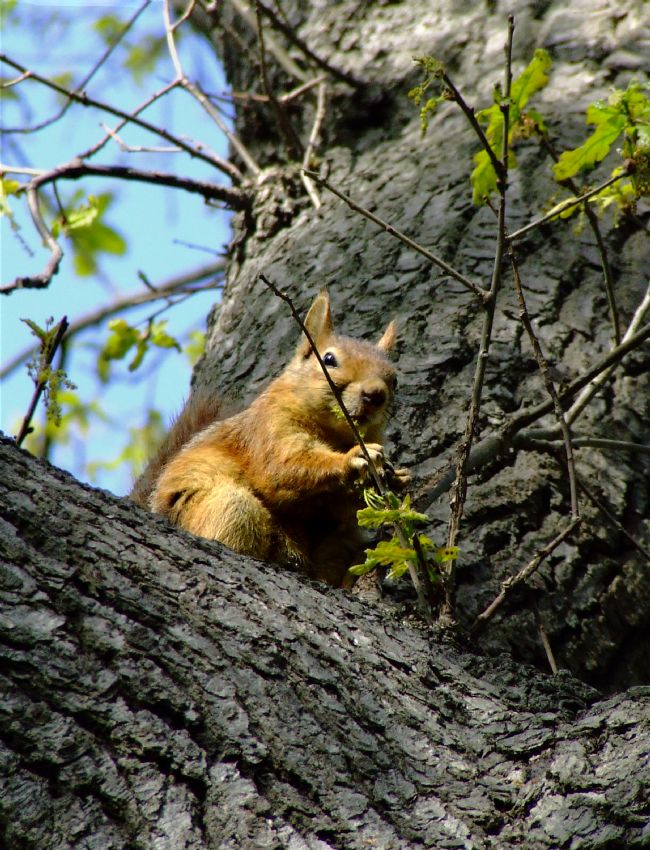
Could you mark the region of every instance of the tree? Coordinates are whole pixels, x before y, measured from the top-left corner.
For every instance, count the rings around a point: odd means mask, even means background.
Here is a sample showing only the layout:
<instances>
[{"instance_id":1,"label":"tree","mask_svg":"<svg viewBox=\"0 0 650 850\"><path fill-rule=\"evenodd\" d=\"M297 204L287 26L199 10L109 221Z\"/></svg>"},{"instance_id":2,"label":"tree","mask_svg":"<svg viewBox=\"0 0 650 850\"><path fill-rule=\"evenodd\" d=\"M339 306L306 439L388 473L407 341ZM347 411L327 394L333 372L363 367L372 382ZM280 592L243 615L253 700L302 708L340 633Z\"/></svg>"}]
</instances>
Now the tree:
<instances>
[{"instance_id":1,"label":"tree","mask_svg":"<svg viewBox=\"0 0 650 850\"><path fill-rule=\"evenodd\" d=\"M639 688L605 699L566 673L552 678L520 663L542 659L539 623L559 665L608 690L643 682L648 606L641 553L647 531L647 457L638 446L628 461L601 454L593 439L648 442L647 347L635 346L584 414L576 477L596 499L581 503L582 527L544 559L525 593L511 593L501 620L489 624L476 644L459 649L413 619L413 602L367 603L230 554L217 544L189 538L122 501L92 491L2 443L8 608L2 642L8 670L2 737L6 770L2 814L8 846L45 847L54 834L60 846L306 846L631 847L647 842L645 692ZM503 16L470 11L342 2L323 10L284 3L282 13L257 4L265 44L261 50L256 18L241 4L192 7L195 24L212 34L234 90L243 94L235 125L247 204L236 214L223 303L212 316L207 348L194 382L251 395L289 351L291 320L284 304L259 283L259 272L295 291L300 307L327 284L347 333L371 336L395 312L403 327L400 401L391 433L393 454L415 471L418 503L428 509L434 538L443 534L450 508L435 499L434 471L459 467L483 315L471 291L333 196L318 177L307 183L283 152L321 134L321 145L310 153L329 162L328 183L437 254L468 280L489 282L494 264L494 213L472 205L467 175L477 143L461 112L443 105L422 142L419 118L404 93L421 80L412 54L436 54L469 101L490 104L490 86L502 71ZM526 441L493 447L501 424L548 401L519 320L516 291L504 282L494 322L480 410L465 468L470 473L464 515L458 514L462 560L455 613L462 635L507 577L541 553L571 523L567 475L548 432L555 420L526 421ZM559 400L608 355L613 334L593 230L576 237L555 221L531 231L517 247L517 267L544 356L561 375ZM516 73L539 45L554 48L555 88L544 104L545 119L566 148L578 148L583 132L565 106L574 101L582 113L605 78L622 90L630 80L604 24L609 14L603 6L581 30L566 30L566 10L551 4L537 18L522 11L512 53ZM643 209L603 232L623 328L642 308L647 247ZM519 168L508 176L509 232L526 225L552 193L546 154L533 144L517 150ZM626 5L626 65L642 63L640 11L632 1ZM484 657L476 651L514 649L517 661ZM279 97L296 83L314 83L288 104ZM585 60L585 44L604 57L597 72ZM607 503L618 524L603 521L596 505Z\"/></svg>"}]
</instances>

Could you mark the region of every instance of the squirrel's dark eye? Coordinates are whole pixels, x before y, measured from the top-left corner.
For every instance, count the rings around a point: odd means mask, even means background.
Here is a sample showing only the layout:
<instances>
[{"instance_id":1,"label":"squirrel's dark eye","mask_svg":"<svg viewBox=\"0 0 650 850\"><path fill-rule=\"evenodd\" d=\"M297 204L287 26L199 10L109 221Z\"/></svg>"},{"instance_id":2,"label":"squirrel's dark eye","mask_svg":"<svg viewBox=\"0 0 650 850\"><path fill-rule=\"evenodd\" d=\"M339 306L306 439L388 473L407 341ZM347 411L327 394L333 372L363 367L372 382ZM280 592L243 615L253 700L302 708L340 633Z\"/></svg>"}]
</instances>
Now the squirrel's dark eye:
<instances>
[{"instance_id":1,"label":"squirrel's dark eye","mask_svg":"<svg viewBox=\"0 0 650 850\"><path fill-rule=\"evenodd\" d=\"M326 366L336 367L338 364L336 357L332 352L326 352L323 357L323 361Z\"/></svg>"}]
</instances>

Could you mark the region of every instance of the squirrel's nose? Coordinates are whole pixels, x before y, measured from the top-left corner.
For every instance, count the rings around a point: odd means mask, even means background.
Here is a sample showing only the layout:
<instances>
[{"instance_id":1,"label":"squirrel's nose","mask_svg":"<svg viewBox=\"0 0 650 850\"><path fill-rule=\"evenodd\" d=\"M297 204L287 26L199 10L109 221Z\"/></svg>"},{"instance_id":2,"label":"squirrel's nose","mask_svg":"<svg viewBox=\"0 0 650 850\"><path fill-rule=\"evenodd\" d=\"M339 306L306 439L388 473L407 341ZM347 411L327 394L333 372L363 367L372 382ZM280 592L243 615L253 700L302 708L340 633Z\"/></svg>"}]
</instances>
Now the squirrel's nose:
<instances>
[{"instance_id":1,"label":"squirrel's nose","mask_svg":"<svg viewBox=\"0 0 650 850\"><path fill-rule=\"evenodd\" d=\"M361 394L363 405L373 409L381 407L386 402L387 392L385 386L379 384L369 386L364 386Z\"/></svg>"}]
</instances>

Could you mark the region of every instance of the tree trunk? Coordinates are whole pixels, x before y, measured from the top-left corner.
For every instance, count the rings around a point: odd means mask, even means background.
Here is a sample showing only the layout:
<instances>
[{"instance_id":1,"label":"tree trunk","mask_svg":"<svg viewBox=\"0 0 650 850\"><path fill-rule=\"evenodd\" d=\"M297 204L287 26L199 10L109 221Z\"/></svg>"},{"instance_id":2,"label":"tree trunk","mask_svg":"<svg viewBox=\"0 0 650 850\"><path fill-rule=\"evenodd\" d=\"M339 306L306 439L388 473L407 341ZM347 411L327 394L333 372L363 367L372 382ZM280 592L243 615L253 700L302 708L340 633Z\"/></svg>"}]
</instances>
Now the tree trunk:
<instances>
[{"instance_id":1,"label":"tree trunk","mask_svg":"<svg viewBox=\"0 0 650 850\"><path fill-rule=\"evenodd\" d=\"M432 630L285 571L244 559L215 544L172 529L128 502L92 489L1 441L2 484L0 650L2 657L0 700L0 818L2 847L68 850L86 848L319 848L551 848L647 847L648 811L649 689L637 689L605 700L567 674L552 678L506 659L487 659L440 642Z\"/></svg>"},{"instance_id":2,"label":"tree trunk","mask_svg":"<svg viewBox=\"0 0 650 850\"><path fill-rule=\"evenodd\" d=\"M650 846L648 688L636 687L603 699L591 684L613 690L647 680L649 596L640 552L586 503L584 529L541 567L536 581L482 637L481 647L457 644L419 621L409 600L370 603L176 530L126 501L94 489L0 441L0 527L0 845L9 849L346 848L628 848ZM245 101L237 117L239 135L264 169L253 212L237 217L224 302L212 318L209 352L197 371L196 382L247 398L282 367L298 335L284 306L258 282L260 271L294 293L302 310L320 287L328 285L339 329L347 334L374 337L393 314L401 324L400 397L391 430L391 455L414 471L420 504L429 510L434 536L442 542L448 511L446 499L433 500L431 479L455 460L454 448L463 431L482 316L467 291L322 190L318 212L306 198L295 167L284 166L277 125L267 108ZM289 23L311 51L359 84L351 85L328 73L329 98L319 155L329 163L332 182L482 284L489 278L494 250L494 216L472 206L468 176L476 143L451 105L442 107L424 140L406 92L415 81L411 56L429 52L443 59L472 106L488 105L493 83L501 79L505 16L468 3L306 3L282 2ZM538 45L553 51L554 82L540 97L547 122L567 148L582 140L584 106L644 68L643 6L633 0L566 3L518 3L514 70L518 72ZM520 450L470 477L467 513L462 529L459 615L464 628L510 576L556 533L568 514L565 472L546 456ZM519 252L528 298L543 344L570 381L611 347L611 331L593 237L556 222L528 238ZM506 287L495 326L479 440L505 415L545 397L518 322L515 297ZM579 454L579 473L632 534L648 545L648 468L643 457L611 457L587 448ZM583 420L584 432L648 442L647 354L635 353ZM640 300L648 265L645 235L636 219L605 231L624 322ZM224 3L215 36L236 91L262 90L255 64L255 36ZM526 223L554 192L543 154L528 146L511 177L510 229ZM591 685L562 672L555 677L524 663L542 660L535 608L560 662ZM314 92L290 106L288 115L304 141L314 116ZM269 53L269 76L278 93L293 87ZM308 63L277 31L272 35L302 68Z\"/></svg>"}]
</instances>

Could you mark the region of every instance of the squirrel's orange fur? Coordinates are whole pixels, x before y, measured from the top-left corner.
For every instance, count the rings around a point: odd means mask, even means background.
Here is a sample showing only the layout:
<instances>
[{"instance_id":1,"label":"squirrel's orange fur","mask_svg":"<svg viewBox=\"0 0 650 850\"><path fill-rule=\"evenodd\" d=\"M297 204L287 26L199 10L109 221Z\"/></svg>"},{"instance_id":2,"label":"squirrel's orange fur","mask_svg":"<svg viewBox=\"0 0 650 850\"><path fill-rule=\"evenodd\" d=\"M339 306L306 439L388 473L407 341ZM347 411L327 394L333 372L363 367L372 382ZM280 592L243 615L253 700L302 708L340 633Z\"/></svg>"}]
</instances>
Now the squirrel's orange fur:
<instances>
[{"instance_id":1,"label":"squirrel's orange fur","mask_svg":"<svg viewBox=\"0 0 650 850\"><path fill-rule=\"evenodd\" d=\"M238 552L291 565L313 577L341 586L349 566L363 556L363 542L356 519L356 510L362 506L358 482L366 478L367 462L337 404L308 341L303 337L289 365L248 408L229 418L214 422L216 414L202 398L190 401L158 454L135 487L131 498L193 533L222 542ZM394 346L395 323L389 325L377 345L334 335L327 293L319 294L304 321L350 414L358 425L372 459L383 468L382 432L395 387L395 371L384 354ZM407 475L387 465L399 485Z\"/></svg>"}]
</instances>

